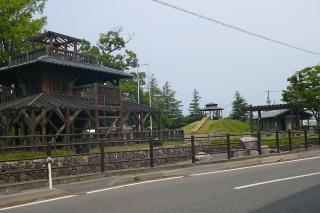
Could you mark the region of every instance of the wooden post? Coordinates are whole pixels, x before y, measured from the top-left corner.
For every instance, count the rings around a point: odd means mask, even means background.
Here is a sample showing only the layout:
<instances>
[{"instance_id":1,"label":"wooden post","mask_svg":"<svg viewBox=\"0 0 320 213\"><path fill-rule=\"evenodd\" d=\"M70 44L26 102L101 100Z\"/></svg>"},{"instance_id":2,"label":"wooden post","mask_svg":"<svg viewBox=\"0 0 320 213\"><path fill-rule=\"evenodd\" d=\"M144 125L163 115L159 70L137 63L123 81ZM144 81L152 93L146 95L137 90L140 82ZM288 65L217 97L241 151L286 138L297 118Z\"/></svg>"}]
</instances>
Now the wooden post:
<instances>
[{"instance_id":1,"label":"wooden post","mask_svg":"<svg viewBox=\"0 0 320 213\"><path fill-rule=\"evenodd\" d=\"M231 149L230 138L230 134L227 134L227 155L228 159L231 159Z\"/></svg>"},{"instance_id":2,"label":"wooden post","mask_svg":"<svg viewBox=\"0 0 320 213\"><path fill-rule=\"evenodd\" d=\"M290 111L290 121L291 125L290 123L291 127L291 130L295 129L294 128L294 116L293 109L291 106Z\"/></svg>"},{"instance_id":3,"label":"wooden post","mask_svg":"<svg viewBox=\"0 0 320 213\"><path fill-rule=\"evenodd\" d=\"M288 137L289 147L289 151L293 152L291 151L293 151L292 140L292 134L291 130L288 130Z\"/></svg>"},{"instance_id":4,"label":"wooden post","mask_svg":"<svg viewBox=\"0 0 320 213\"><path fill-rule=\"evenodd\" d=\"M73 45L74 46L73 55L73 61L77 61L77 42L75 41Z\"/></svg>"},{"instance_id":5,"label":"wooden post","mask_svg":"<svg viewBox=\"0 0 320 213\"><path fill-rule=\"evenodd\" d=\"M195 163L196 162L195 153L195 146L194 135L192 135L191 138L191 151L192 159L192 163Z\"/></svg>"},{"instance_id":6,"label":"wooden post","mask_svg":"<svg viewBox=\"0 0 320 213\"><path fill-rule=\"evenodd\" d=\"M320 126L318 129L318 144L320 147Z\"/></svg>"},{"instance_id":7,"label":"wooden post","mask_svg":"<svg viewBox=\"0 0 320 213\"><path fill-rule=\"evenodd\" d=\"M65 118L66 131L65 142L68 144L70 144L71 141L70 140L71 127L70 118L70 110L68 107L65 112L66 113ZM68 149L72 147L70 145L70 147L68 146L67 145Z\"/></svg>"},{"instance_id":8,"label":"wooden post","mask_svg":"<svg viewBox=\"0 0 320 213\"><path fill-rule=\"evenodd\" d=\"M277 153L280 153L280 144L279 137L279 133L280 132L276 131L276 145Z\"/></svg>"},{"instance_id":9,"label":"wooden post","mask_svg":"<svg viewBox=\"0 0 320 213\"><path fill-rule=\"evenodd\" d=\"M250 110L250 127L251 135L252 135L254 131L253 124L253 113L251 109Z\"/></svg>"},{"instance_id":10,"label":"wooden post","mask_svg":"<svg viewBox=\"0 0 320 213\"><path fill-rule=\"evenodd\" d=\"M308 134L307 130L304 130L304 141L305 149L308 149L309 146L308 141L308 135L306 134Z\"/></svg>"},{"instance_id":11,"label":"wooden post","mask_svg":"<svg viewBox=\"0 0 320 213\"><path fill-rule=\"evenodd\" d=\"M150 167L154 167L154 147L153 140L150 136L149 141L149 146L150 150L149 148L150 154Z\"/></svg>"},{"instance_id":12,"label":"wooden post","mask_svg":"<svg viewBox=\"0 0 320 213\"><path fill-rule=\"evenodd\" d=\"M105 172L105 148L104 150L105 146L104 139L100 139L100 150L101 156L100 154L101 162L101 173Z\"/></svg>"},{"instance_id":13,"label":"wooden post","mask_svg":"<svg viewBox=\"0 0 320 213\"><path fill-rule=\"evenodd\" d=\"M47 140L47 157L51 157L52 155L52 145L51 140ZM56 139L54 137L54 143Z\"/></svg>"},{"instance_id":14,"label":"wooden post","mask_svg":"<svg viewBox=\"0 0 320 213\"><path fill-rule=\"evenodd\" d=\"M262 153L261 146L261 133L259 130L257 133L257 147L259 155L263 154Z\"/></svg>"},{"instance_id":15,"label":"wooden post","mask_svg":"<svg viewBox=\"0 0 320 213\"><path fill-rule=\"evenodd\" d=\"M261 112L259 109L258 114L258 121L257 130L258 132L261 131Z\"/></svg>"}]
</instances>

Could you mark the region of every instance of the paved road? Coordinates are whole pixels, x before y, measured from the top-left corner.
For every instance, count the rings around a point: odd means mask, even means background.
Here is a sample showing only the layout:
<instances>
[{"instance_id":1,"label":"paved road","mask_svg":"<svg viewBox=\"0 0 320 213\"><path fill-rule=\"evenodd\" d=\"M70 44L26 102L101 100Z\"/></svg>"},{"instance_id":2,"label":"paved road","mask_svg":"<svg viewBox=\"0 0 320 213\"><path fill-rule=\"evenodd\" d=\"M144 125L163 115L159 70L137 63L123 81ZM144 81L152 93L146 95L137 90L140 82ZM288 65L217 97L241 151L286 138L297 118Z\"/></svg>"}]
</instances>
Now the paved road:
<instances>
[{"instance_id":1,"label":"paved road","mask_svg":"<svg viewBox=\"0 0 320 213\"><path fill-rule=\"evenodd\" d=\"M252 212L256 213L265 212L304 212L320 212L320 158L313 158L313 159L276 164L218 172L212 171L210 166L199 167L190 169L191 175L184 177L179 177L117 188L103 189L103 183L99 182L90 182L80 184L66 185L64 189L74 193L75 197L68 197L63 199L6 210L5 212L14 212L33 213L37 212L46 213L57 212L61 213L68 212L84 213L91 212L140 213L190 213L199 212L203 213L222 212ZM89 194L85 192L93 192Z\"/></svg>"}]
</instances>

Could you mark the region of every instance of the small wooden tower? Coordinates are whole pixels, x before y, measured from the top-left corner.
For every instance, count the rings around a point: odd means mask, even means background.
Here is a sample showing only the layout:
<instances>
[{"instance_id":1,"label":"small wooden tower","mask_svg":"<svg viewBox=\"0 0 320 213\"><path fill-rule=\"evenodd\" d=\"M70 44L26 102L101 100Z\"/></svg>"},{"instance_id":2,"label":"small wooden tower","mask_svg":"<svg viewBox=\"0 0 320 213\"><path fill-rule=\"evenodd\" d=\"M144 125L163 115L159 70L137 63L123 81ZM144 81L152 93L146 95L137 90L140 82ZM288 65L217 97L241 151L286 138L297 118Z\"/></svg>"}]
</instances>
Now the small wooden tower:
<instances>
[{"instance_id":1,"label":"small wooden tower","mask_svg":"<svg viewBox=\"0 0 320 213\"><path fill-rule=\"evenodd\" d=\"M222 113L224 109L218 106L218 104L214 103L209 103L205 105L205 108L201 109L202 112L204 116L208 118L210 120L217 120L222 119L223 115Z\"/></svg>"}]
</instances>

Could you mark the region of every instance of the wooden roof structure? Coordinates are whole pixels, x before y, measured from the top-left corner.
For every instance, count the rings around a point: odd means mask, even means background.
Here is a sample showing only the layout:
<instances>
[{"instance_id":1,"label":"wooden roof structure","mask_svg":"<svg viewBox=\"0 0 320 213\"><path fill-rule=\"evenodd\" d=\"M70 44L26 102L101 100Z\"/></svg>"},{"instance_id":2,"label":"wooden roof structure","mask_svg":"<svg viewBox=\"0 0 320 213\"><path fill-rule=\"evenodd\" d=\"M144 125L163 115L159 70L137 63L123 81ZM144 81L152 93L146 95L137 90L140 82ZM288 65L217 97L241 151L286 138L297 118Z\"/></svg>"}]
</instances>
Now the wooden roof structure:
<instances>
[{"instance_id":1,"label":"wooden roof structure","mask_svg":"<svg viewBox=\"0 0 320 213\"><path fill-rule=\"evenodd\" d=\"M84 42L84 40L73 37L59 33L51 31L48 31L34 37L29 38L28 41L34 44L40 44L53 46L58 48L59 47L64 47L62 48L71 47L75 47Z\"/></svg>"}]
</instances>

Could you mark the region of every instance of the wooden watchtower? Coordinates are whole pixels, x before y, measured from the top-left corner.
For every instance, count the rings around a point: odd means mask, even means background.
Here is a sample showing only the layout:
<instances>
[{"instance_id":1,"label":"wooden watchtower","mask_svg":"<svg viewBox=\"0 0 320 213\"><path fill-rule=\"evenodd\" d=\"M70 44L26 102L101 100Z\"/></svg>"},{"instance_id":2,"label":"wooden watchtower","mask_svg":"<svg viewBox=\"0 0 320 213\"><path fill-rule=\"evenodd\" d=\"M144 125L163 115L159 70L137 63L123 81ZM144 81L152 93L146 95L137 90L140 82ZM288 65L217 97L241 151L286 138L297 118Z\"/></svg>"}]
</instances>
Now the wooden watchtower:
<instances>
[{"instance_id":1,"label":"wooden watchtower","mask_svg":"<svg viewBox=\"0 0 320 213\"><path fill-rule=\"evenodd\" d=\"M8 66L0 68L0 135L56 135L65 134L61 140L69 142L75 138L70 138L70 134L89 132L94 129L96 133L107 133L111 130L122 132L124 120L129 114L140 113L144 115L138 122L142 123L157 110L152 110L146 107L134 107L124 108L121 91L119 85L120 80L131 78L130 74L100 65L98 58L78 53L79 45L84 41L80 39L49 31L30 39L34 50L10 58ZM31 136L30 143L34 142Z\"/></svg>"},{"instance_id":2,"label":"wooden watchtower","mask_svg":"<svg viewBox=\"0 0 320 213\"><path fill-rule=\"evenodd\" d=\"M205 117L206 117L210 120L218 120L222 118L222 113L224 109L223 108L218 106L218 104L214 103L209 103L205 105L205 108L201 109L201 111Z\"/></svg>"}]
</instances>

